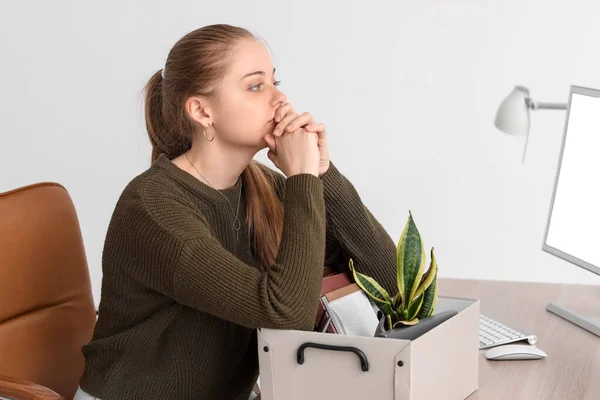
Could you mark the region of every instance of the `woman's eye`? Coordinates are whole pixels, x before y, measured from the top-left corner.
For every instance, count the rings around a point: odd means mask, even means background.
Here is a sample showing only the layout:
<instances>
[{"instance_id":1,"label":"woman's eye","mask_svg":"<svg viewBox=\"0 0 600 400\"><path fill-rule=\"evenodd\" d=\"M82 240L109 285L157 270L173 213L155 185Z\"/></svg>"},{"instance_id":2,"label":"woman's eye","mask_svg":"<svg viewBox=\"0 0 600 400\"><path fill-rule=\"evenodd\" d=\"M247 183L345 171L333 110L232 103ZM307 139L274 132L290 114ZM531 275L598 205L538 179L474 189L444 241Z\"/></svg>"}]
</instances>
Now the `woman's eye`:
<instances>
[{"instance_id":1,"label":"woman's eye","mask_svg":"<svg viewBox=\"0 0 600 400\"><path fill-rule=\"evenodd\" d=\"M257 91L262 87L263 83L262 83L251 86L250 89L252 91ZM279 86L281 83L281 81L276 81L272 83L275 86Z\"/></svg>"}]
</instances>

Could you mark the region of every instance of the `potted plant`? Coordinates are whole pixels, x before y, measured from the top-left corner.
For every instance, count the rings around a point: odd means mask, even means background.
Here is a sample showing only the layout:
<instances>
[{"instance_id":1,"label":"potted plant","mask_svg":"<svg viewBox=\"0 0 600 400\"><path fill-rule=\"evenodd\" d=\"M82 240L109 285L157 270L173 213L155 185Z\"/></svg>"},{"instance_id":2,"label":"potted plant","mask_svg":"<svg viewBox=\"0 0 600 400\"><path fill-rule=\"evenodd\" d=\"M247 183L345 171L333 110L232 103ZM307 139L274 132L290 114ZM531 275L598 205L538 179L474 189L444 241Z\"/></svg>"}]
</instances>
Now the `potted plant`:
<instances>
[{"instance_id":1,"label":"potted plant","mask_svg":"<svg viewBox=\"0 0 600 400\"><path fill-rule=\"evenodd\" d=\"M411 211L398 243L396 252L397 256L396 269L398 291L392 298L385 289L372 278L357 271L352 259L349 260L349 267L357 284L375 303L380 311L378 315L380 322L375 334L385 331L404 329L415 325L421 320L432 317L436 307L438 295L437 290L437 273L438 269L434 253L434 247L431 248L431 257L429 269L425 272L426 257L423 241L416 226Z\"/></svg>"}]
</instances>

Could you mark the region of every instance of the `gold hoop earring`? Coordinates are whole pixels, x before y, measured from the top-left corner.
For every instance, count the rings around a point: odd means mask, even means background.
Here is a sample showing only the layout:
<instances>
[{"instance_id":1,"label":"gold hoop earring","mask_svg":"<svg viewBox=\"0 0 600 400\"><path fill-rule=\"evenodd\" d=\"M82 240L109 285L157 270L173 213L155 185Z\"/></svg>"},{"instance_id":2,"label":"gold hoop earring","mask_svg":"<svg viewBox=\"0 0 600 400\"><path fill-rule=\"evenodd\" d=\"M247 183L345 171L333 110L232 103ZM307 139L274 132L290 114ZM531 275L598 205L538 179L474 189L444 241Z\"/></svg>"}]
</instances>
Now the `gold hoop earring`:
<instances>
[{"instance_id":1,"label":"gold hoop earring","mask_svg":"<svg viewBox=\"0 0 600 400\"><path fill-rule=\"evenodd\" d=\"M206 137L206 128L203 129L203 134L205 138L208 142L212 142L214 140L215 136L215 132L214 127L211 127L212 129L213 134L212 135L211 139L208 139L207 135Z\"/></svg>"}]
</instances>

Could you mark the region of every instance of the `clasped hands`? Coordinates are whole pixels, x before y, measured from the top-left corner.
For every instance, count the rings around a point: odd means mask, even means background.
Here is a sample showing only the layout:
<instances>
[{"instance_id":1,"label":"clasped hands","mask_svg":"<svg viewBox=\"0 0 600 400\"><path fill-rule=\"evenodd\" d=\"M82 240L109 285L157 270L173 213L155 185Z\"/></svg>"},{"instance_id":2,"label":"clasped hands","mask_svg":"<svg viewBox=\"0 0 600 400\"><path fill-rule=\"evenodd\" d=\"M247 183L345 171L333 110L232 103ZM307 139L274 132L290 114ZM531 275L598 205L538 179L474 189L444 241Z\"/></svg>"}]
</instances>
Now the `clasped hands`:
<instances>
[{"instance_id":1,"label":"clasped hands","mask_svg":"<svg viewBox=\"0 0 600 400\"><path fill-rule=\"evenodd\" d=\"M267 155L270 160L275 162L277 155L277 151L276 146L278 138L285 134L292 134L301 128L309 132L313 132L317 134L317 143L320 157L319 164L319 176L322 176L329 168L330 164L325 125L321 123L316 123L314 119L310 113L306 112L300 115L294 111L293 106L289 103L285 103L277 109L274 119L276 124L273 133L265 135L264 139L269 149Z\"/></svg>"}]
</instances>

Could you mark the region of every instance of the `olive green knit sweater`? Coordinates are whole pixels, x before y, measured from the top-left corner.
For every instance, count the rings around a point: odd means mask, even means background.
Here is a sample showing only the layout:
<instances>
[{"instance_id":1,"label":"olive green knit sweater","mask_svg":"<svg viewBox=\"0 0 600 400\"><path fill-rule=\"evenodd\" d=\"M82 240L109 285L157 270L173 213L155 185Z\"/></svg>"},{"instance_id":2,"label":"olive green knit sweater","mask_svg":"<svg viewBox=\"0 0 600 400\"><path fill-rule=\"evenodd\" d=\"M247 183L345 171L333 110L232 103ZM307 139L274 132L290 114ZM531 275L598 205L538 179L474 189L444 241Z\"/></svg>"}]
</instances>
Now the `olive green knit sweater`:
<instances>
[{"instance_id":1,"label":"olive green knit sweater","mask_svg":"<svg viewBox=\"0 0 600 400\"><path fill-rule=\"evenodd\" d=\"M352 256L359 271L372 276L391 292L395 294L395 243L361 201L354 187L332 164L322 177L302 173L288 178L261 164L262 169L284 204L284 226L276 263L269 266L261 265L252 255L245 217L244 194L239 209L242 226L238 241L232 225L233 216L228 203L219 193L176 166L162 154L150 168L132 180L121 194L110 222L102 256L103 277L98 321L91 342L83 347L85 370L80 382L83 390L104 400L135 399L199 399L208 400L247 399L258 376L256 328L312 330L315 322L323 268L325 264L347 270L347 259ZM234 187L222 190L235 209L243 184L241 178Z\"/></svg>"}]
</instances>

